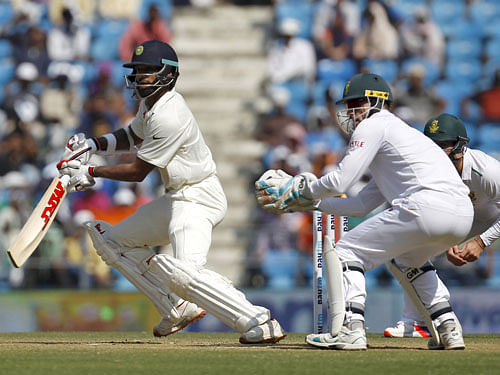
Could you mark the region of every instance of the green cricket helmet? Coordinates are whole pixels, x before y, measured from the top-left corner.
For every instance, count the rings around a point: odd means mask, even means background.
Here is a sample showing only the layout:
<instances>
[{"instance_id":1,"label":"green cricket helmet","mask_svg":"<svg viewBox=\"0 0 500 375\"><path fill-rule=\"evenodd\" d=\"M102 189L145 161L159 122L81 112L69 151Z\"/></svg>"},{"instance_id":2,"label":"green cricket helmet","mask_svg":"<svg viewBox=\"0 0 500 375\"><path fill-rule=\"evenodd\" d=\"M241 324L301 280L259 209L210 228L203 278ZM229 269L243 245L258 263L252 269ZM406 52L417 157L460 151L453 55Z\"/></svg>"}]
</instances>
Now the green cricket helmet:
<instances>
[{"instance_id":1,"label":"green cricket helmet","mask_svg":"<svg viewBox=\"0 0 500 375\"><path fill-rule=\"evenodd\" d=\"M465 126L462 120L455 116L447 113L443 113L429 119L425 125L424 134L435 142L437 143L446 142L454 142L454 146L450 153L450 157L453 160L459 160L461 157L455 159L455 155L465 152L465 148L468 146L469 140Z\"/></svg>"},{"instance_id":2,"label":"green cricket helmet","mask_svg":"<svg viewBox=\"0 0 500 375\"><path fill-rule=\"evenodd\" d=\"M342 99L338 100L335 104L344 104L348 101L351 100L367 98L380 98L389 103L393 101L392 93L390 88L386 81L379 75L371 73L361 73L353 76L345 85Z\"/></svg>"},{"instance_id":3,"label":"green cricket helmet","mask_svg":"<svg viewBox=\"0 0 500 375\"><path fill-rule=\"evenodd\" d=\"M350 101L359 100L370 103L369 107L353 107L346 109L337 111L337 117L339 125L346 134L351 135L358 123L364 119L381 110L385 104L390 104L393 100L391 89L385 80L381 76L371 73L361 73L353 76L346 84L343 93L342 99L338 100L335 104L345 104Z\"/></svg>"}]
</instances>

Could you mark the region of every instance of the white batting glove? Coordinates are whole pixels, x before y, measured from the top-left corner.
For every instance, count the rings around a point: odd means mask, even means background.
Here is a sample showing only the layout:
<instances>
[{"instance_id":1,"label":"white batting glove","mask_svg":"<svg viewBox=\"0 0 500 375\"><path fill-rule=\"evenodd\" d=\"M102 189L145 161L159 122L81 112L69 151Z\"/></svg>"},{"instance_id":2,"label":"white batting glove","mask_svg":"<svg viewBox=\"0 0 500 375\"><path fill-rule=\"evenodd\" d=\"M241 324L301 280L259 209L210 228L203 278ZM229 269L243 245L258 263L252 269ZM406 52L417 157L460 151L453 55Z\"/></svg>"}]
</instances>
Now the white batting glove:
<instances>
[{"instance_id":1,"label":"white batting glove","mask_svg":"<svg viewBox=\"0 0 500 375\"><path fill-rule=\"evenodd\" d=\"M320 201L313 199L309 187L310 183L317 179L312 173L303 173L293 177L280 170L268 170L255 182L257 201L266 211L279 214L289 212L313 210L317 207Z\"/></svg>"},{"instance_id":2,"label":"white batting glove","mask_svg":"<svg viewBox=\"0 0 500 375\"><path fill-rule=\"evenodd\" d=\"M60 173L64 175L68 175L71 177L78 175L84 175L90 178L96 177L93 172L95 167L92 165L85 164L80 161L75 159L76 160L63 161L58 164L57 167Z\"/></svg>"},{"instance_id":3,"label":"white batting glove","mask_svg":"<svg viewBox=\"0 0 500 375\"><path fill-rule=\"evenodd\" d=\"M83 133L79 133L74 135L67 141L63 155L61 159L61 162L75 159L80 160L83 164L87 164L92 154L96 152L97 148L93 140L87 139Z\"/></svg>"},{"instance_id":4,"label":"white batting glove","mask_svg":"<svg viewBox=\"0 0 500 375\"><path fill-rule=\"evenodd\" d=\"M69 183L67 187L67 192L70 193L86 190L90 188L95 185L95 181L93 177L89 177L83 174L79 174L72 177L70 179Z\"/></svg>"}]
</instances>

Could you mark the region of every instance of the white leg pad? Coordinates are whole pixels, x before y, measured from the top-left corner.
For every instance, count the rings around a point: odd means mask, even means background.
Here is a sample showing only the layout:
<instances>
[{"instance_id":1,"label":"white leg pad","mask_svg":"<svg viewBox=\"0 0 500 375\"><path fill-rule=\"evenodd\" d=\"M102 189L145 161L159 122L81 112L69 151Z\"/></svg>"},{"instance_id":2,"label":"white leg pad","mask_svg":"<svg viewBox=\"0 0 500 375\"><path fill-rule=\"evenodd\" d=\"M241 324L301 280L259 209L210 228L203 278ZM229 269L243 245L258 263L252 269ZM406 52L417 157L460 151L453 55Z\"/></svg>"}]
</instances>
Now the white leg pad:
<instances>
[{"instance_id":1,"label":"white leg pad","mask_svg":"<svg viewBox=\"0 0 500 375\"><path fill-rule=\"evenodd\" d=\"M328 325L332 336L337 336L343 326L346 308L345 305L343 279L343 272L342 265L333 245L333 239L326 236L324 240L324 250L323 254L325 270L325 278L327 290L328 302Z\"/></svg>"},{"instance_id":2,"label":"white leg pad","mask_svg":"<svg viewBox=\"0 0 500 375\"><path fill-rule=\"evenodd\" d=\"M260 324L267 322L270 318L269 309L251 304L241 292L234 288L228 279L212 271L205 269L200 270L194 265L174 258L166 254L161 254L154 257L150 262L152 270L159 279L166 283L172 291L181 297L198 305L238 332L243 333Z\"/></svg>"},{"instance_id":3,"label":"white leg pad","mask_svg":"<svg viewBox=\"0 0 500 375\"><path fill-rule=\"evenodd\" d=\"M96 251L107 264L117 270L131 282L137 289L148 297L153 303L163 318L173 321L179 320L180 316L170 298L170 291L166 288L161 286L159 282L149 275L151 273L146 268L146 260L155 255L155 253L149 249L137 249L137 251L127 255L133 255L132 260L127 257L121 255L120 248L113 242L106 239L106 234L112 227L110 224L103 221L90 221L85 224L95 247ZM135 262L139 250L144 262ZM145 265L139 268L138 264L143 264Z\"/></svg>"},{"instance_id":4,"label":"white leg pad","mask_svg":"<svg viewBox=\"0 0 500 375\"><path fill-rule=\"evenodd\" d=\"M412 301L423 319L435 343L438 345L440 344L440 338L435 324L417 291L414 284L415 279L425 272L418 268L407 268L403 270L399 267L393 259L390 261L386 262L386 266L401 285Z\"/></svg>"}]
</instances>

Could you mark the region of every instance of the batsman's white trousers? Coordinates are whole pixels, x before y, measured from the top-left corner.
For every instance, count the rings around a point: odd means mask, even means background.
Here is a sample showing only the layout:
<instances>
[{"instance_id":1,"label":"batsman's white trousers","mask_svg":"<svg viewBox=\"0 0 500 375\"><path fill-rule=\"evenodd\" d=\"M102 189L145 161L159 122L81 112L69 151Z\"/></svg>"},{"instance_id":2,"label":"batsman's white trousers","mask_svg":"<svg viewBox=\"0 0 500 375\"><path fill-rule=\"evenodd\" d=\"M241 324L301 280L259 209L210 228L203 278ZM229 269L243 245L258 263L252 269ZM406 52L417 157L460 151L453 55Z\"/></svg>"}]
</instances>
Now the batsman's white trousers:
<instances>
[{"instance_id":1,"label":"batsman's white trousers","mask_svg":"<svg viewBox=\"0 0 500 375\"><path fill-rule=\"evenodd\" d=\"M429 194L424 197L405 199L395 202L392 207L368 219L345 234L336 247L338 255L342 262L349 261L356 261L361 262L366 270L372 269L394 258L399 267L421 267L426 261L462 240L470 231L473 219L473 208L469 198L455 199L452 203L447 195L439 194ZM356 302L364 305L366 297L365 279L363 273L347 270L344 274L345 302ZM422 296L422 301L427 308L437 303L449 300L439 289Z\"/></svg>"},{"instance_id":2,"label":"batsman's white trousers","mask_svg":"<svg viewBox=\"0 0 500 375\"><path fill-rule=\"evenodd\" d=\"M196 184L185 186L178 190L169 192L138 208L135 213L121 222L113 226L108 238L117 243L120 247L137 248L148 246L162 246L172 244L174 257L194 264L199 267L205 266L212 237L212 229L224 218L227 208L226 198L218 178L214 175Z\"/></svg>"},{"instance_id":3,"label":"batsman's white trousers","mask_svg":"<svg viewBox=\"0 0 500 375\"><path fill-rule=\"evenodd\" d=\"M425 273L417 279L415 281L419 295L429 295L436 292L440 295L443 296L449 300L449 292L447 288L440 279L436 272L433 271ZM423 320L415 305L407 293L404 293L404 306L402 316L402 320L409 321L422 325L423 324ZM499 219L495 217L485 221L475 218L470 231L465 238L460 241L460 243L477 236L481 234L493 225ZM446 248L447 251L452 245Z\"/></svg>"}]
</instances>

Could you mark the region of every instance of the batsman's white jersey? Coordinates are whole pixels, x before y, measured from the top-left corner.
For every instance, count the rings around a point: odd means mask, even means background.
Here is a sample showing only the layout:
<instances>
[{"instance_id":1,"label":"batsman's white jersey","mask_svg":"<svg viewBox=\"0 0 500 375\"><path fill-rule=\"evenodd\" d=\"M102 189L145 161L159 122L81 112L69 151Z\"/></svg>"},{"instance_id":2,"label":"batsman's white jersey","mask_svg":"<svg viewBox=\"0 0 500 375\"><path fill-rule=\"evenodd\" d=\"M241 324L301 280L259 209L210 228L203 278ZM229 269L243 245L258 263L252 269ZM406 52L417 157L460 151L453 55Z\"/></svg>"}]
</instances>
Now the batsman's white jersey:
<instances>
[{"instance_id":1,"label":"batsman's white jersey","mask_svg":"<svg viewBox=\"0 0 500 375\"><path fill-rule=\"evenodd\" d=\"M400 267L420 267L429 259L464 237L470 230L473 218L473 208L468 196L469 190L462 182L449 158L436 144L420 132L412 128L387 110L382 110L361 122L354 130L345 156L338 167L311 185L313 198L323 198L319 206L320 210L338 215L355 216L364 216L385 201L389 202L389 208L363 222L348 232L337 244L337 252L342 262L354 261L361 262L367 271L393 258ZM366 296L364 275L359 272L344 272L346 291L346 301L364 304ZM358 180L368 170L372 173L373 179L356 197L323 199L342 193ZM444 300L445 296L435 295L423 299L427 307Z\"/></svg>"},{"instance_id":2,"label":"batsman's white jersey","mask_svg":"<svg viewBox=\"0 0 500 375\"><path fill-rule=\"evenodd\" d=\"M202 266L206 263L206 257L210 246L212 230L224 217L227 207L226 198L216 172L216 167L209 149L205 142L194 117L181 95L173 89L166 93L148 110L143 100L138 111L130 126L137 136L144 140L137 153L137 157L158 167L165 187L165 194L138 209L136 213L113 227L109 237L121 245L133 248L137 247L165 245L171 242L175 257Z\"/></svg>"}]
</instances>

